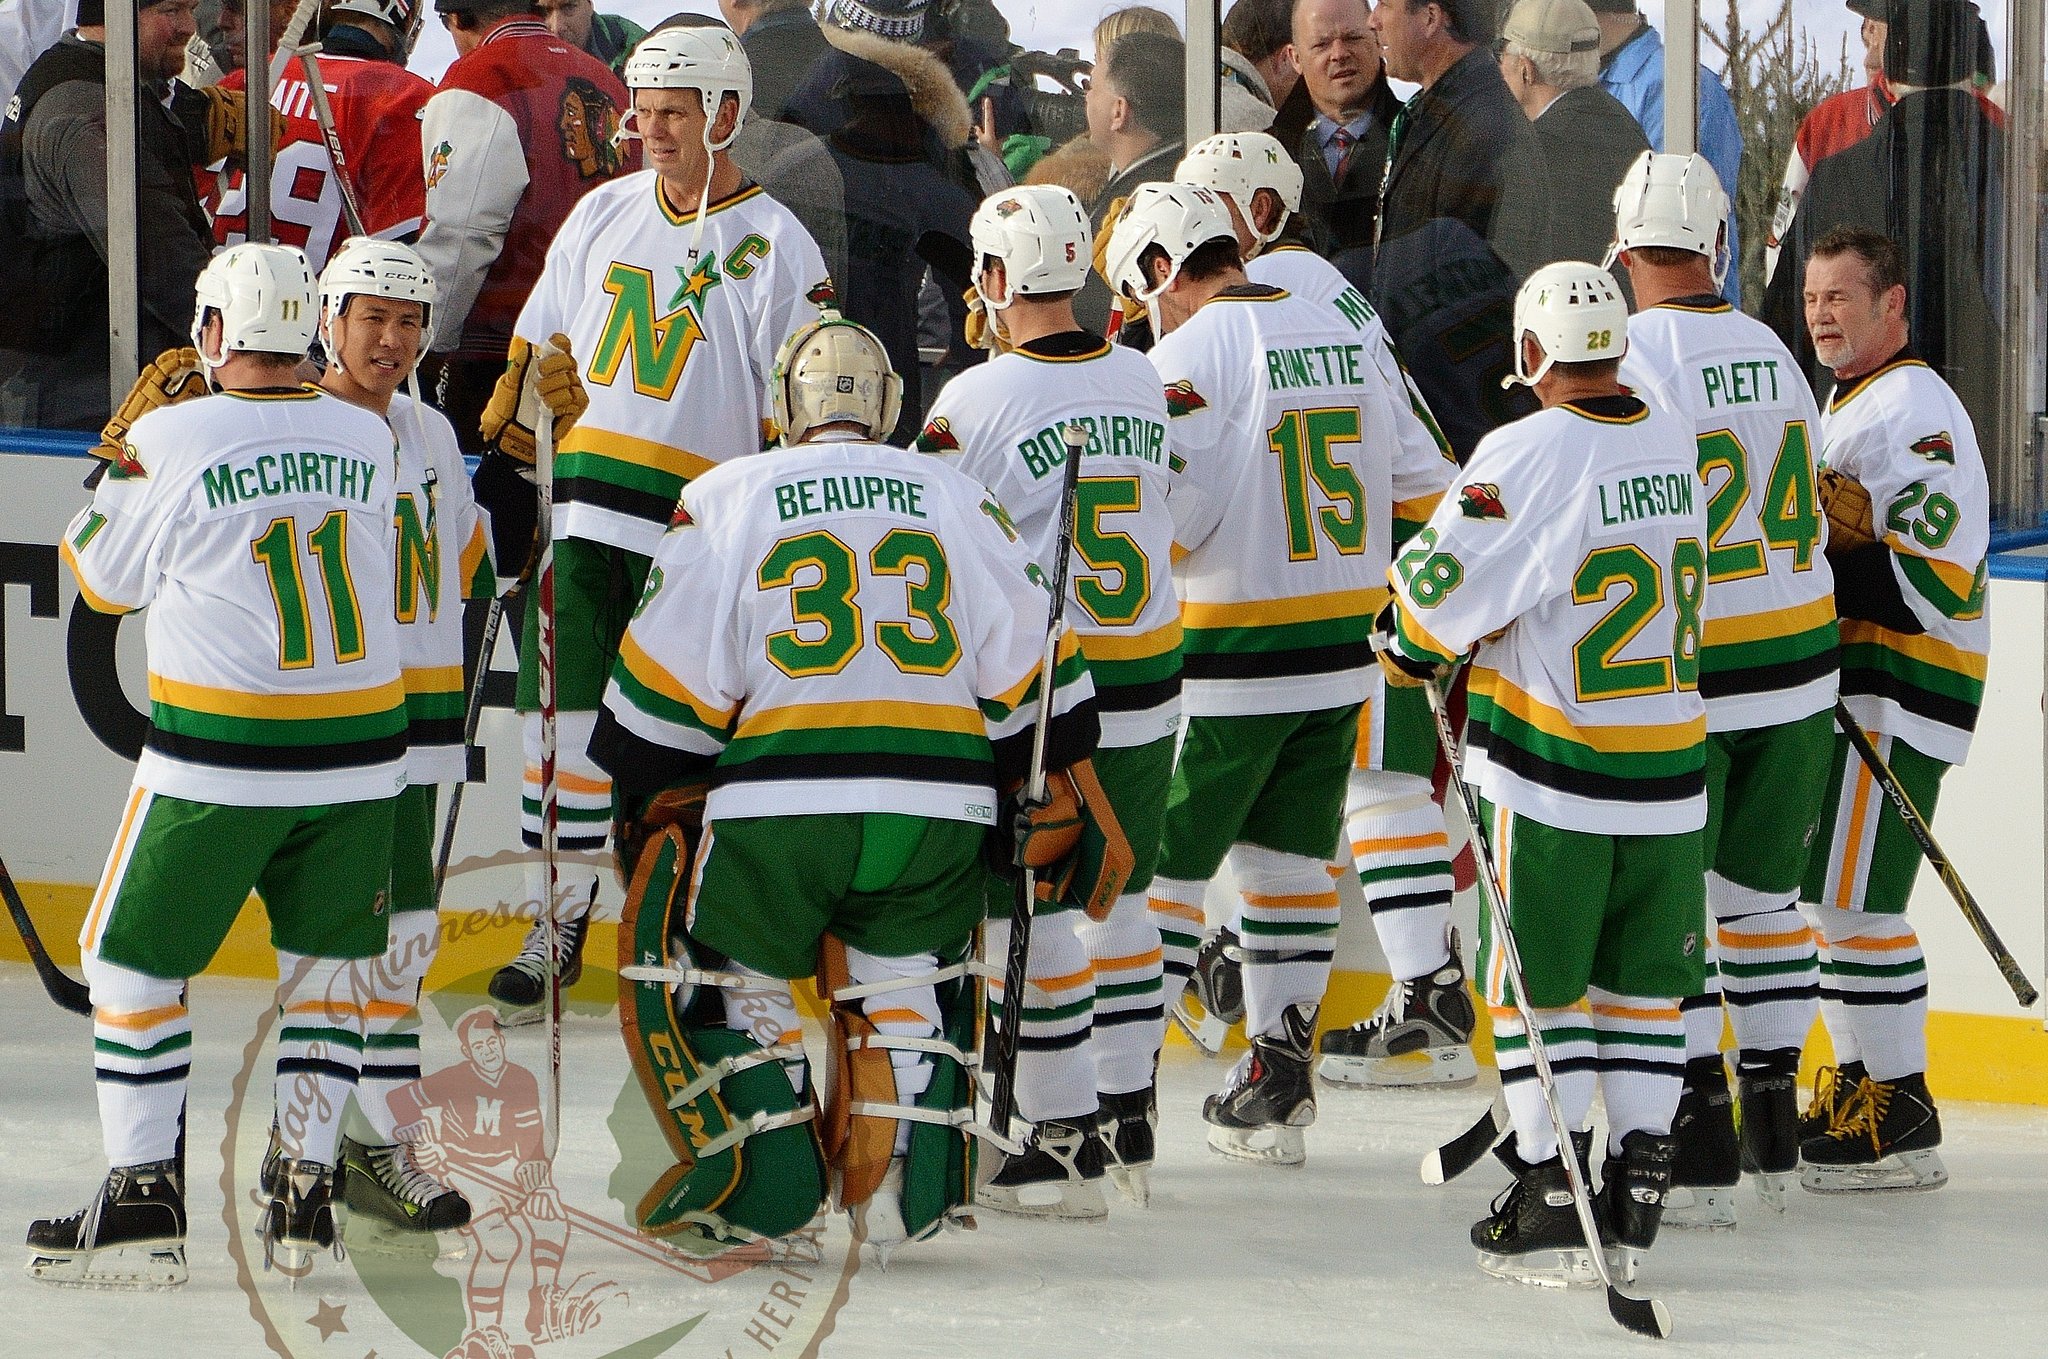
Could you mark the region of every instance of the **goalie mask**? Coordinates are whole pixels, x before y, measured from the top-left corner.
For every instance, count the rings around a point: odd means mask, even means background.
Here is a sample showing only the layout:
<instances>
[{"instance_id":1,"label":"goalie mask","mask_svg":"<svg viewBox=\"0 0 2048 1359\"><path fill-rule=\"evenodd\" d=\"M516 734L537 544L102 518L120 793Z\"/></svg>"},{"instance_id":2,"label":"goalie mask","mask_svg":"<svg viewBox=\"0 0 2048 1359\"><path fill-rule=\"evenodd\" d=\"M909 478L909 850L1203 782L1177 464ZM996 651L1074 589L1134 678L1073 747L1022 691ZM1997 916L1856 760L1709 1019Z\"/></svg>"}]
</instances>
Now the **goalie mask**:
<instances>
[{"instance_id":1,"label":"goalie mask","mask_svg":"<svg viewBox=\"0 0 2048 1359\"><path fill-rule=\"evenodd\" d=\"M1500 381L1503 388L1519 385L1534 387L1555 364L1620 359L1627 352L1628 309L1612 276L1604 269L1585 262L1566 261L1546 266L1532 274L1515 297L1513 324L1515 375ZM1533 335L1545 355L1534 372L1527 371L1523 339Z\"/></svg>"},{"instance_id":2,"label":"goalie mask","mask_svg":"<svg viewBox=\"0 0 2048 1359\"><path fill-rule=\"evenodd\" d=\"M1304 177L1299 166L1278 140L1264 132L1220 133L1195 145L1180 162L1174 173L1174 181L1204 187L1233 201L1260 249L1272 242L1283 231L1289 216L1300 211ZM1258 230L1253 213L1253 200L1261 189L1273 191L1283 208L1269 231Z\"/></svg>"},{"instance_id":3,"label":"goalie mask","mask_svg":"<svg viewBox=\"0 0 2048 1359\"><path fill-rule=\"evenodd\" d=\"M1147 183L1132 193L1111 235L1104 262L1105 277L1116 293L1148 305L1155 335L1163 333L1157 311L1157 297L1173 285L1187 259L1202 246L1221 238L1236 251L1237 237L1225 205L1213 191L1195 185ZM1170 270L1163 281L1153 286L1144 264L1144 256L1155 245L1165 252Z\"/></svg>"},{"instance_id":4,"label":"goalie mask","mask_svg":"<svg viewBox=\"0 0 2048 1359\"><path fill-rule=\"evenodd\" d=\"M1708 257L1716 289L1722 285L1730 263L1725 234L1729 201L1711 164L1701 154L1682 155L1644 152L1633 162L1613 196L1617 234L1602 264L1611 268L1622 251L1638 247L1671 247Z\"/></svg>"},{"instance_id":5,"label":"goalie mask","mask_svg":"<svg viewBox=\"0 0 2048 1359\"><path fill-rule=\"evenodd\" d=\"M884 346L874 334L856 323L829 315L796 331L780 348L769 383L772 416L784 447L804 443L819 426L848 421L861 426L872 440L887 440L900 416L902 381L892 368Z\"/></svg>"},{"instance_id":6,"label":"goalie mask","mask_svg":"<svg viewBox=\"0 0 2048 1359\"><path fill-rule=\"evenodd\" d=\"M331 331L332 323L345 315L350 298L362 296L420 303L421 308L421 358L432 335L432 310L438 290L425 261L408 245L366 237L352 237L334 254L319 278L320 312L329 325L320 338L330 363L340 367L341 359Z\"/></svg>"},{"instance_id":7,"label":"goalie mask","mask_svg":"<svg viewBox=\"0 0 2048 1359\"><path fill-rule=\"evenodd\" d=\"M297 248L268 244L243 244L214 255L200 274L195 285L196 304L191 337L209 377L234 352L256 352L292 358L304 358L316 336L318 308L313 279L305 256ZM208 353L204 334L209 313L218 313L223 324L218 352Z\"/></svg>"},{"instance_id":8,"label":"goalie mask","mask_svg":"<svg viewBox=\"0 0 2048 1359\"><path fill-rule=\"evenodd\" d=\"M1088 217L1079 199L1067 189L1051 185L1009 187L988 197L973 214L969 232L976 257L976 291L990 311L1002 311L1017 297L1076 291L1084 285L1091 260L1092 234ZM980 266L987 257L1003 264L1008 293L999 303L980 291Z\"/></svg>"}]
</instances>

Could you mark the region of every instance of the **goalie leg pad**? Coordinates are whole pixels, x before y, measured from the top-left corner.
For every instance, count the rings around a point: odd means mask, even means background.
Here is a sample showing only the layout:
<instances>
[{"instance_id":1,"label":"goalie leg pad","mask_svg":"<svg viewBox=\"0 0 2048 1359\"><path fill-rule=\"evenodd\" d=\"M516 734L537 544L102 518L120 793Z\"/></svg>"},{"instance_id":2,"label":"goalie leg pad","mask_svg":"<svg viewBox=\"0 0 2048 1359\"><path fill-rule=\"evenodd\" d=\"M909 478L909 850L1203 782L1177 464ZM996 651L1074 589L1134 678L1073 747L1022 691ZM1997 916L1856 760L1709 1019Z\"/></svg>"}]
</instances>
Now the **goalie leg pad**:
<instances>
[{"instance_id":1,"label":"goalie leg pad","mask_svg":"<svg viewBox=\"0 0 2048 1359\"><path fill-rule=\"evenodd\" d=\"M749 1241L786 1235L811 1221L826 1197L825 1173L810 1100L801 1071L801 1036L792 1023L775 1042L763 1043L754 1036L764 992L778 991L782 1007L790 1006L786 982L715 965L717 957L693 946L680 927L689 860L681 832L669 826L644 855L625 909L621 938L621 1023L632 1064L679 1164L659 1177L635 1210L640 1228L702 1254L718 1254Z\"/></svg>"}]
</instances>

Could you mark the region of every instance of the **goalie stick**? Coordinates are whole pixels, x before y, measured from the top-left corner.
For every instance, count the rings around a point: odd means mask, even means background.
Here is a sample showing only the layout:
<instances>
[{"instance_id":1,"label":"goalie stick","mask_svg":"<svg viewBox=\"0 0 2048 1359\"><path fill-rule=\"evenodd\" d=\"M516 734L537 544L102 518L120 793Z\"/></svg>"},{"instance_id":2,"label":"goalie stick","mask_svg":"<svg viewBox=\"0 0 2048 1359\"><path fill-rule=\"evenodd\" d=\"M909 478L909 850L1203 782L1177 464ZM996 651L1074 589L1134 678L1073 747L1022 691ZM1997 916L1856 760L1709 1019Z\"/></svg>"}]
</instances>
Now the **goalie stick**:
<instances>
[{"instance_id":1,"label":"goalie stick","mask_svg":"<svg viewBox=\"0 0 2048 1359\"><path fill-rule=\"evenodd\" d=\"M1058 644L1064 632L1068 573L1077 512L1079 469L1086 433L1080 425L1071 422L1061 430L1066 450L1056 544L1049 586L1051 595L1043 650L1029 768L1018 817L1048 801L1046 759L1053 708ZM1021 866L1013 900L999 1024L991 1042L990 1063L993 1084L989 1123L996 1134L1008 1138L1015 1097L1016 1069L1029 948L1036 893L1035 873L1029 866Z\"/></svg>"},{"instance_id":2,"label":"goalie stick","mask_svg":"<svg viewBox=\"0 0 2048 1359\"><path fill-rule=\"evenodd\" d=\"M484 691L490 672L490 665L505 612L504 596L500 594L491 599L480 643L476 671L468 694L463 732L463 746L466 760L472 758L484 700ZM444 888L465 789L475 771L473 765L465 770L465 777L454 784L439 841L434 872L434 907L438 912Z\"/></svg>"},{"instance_id":3,"label":"goalie stick","mask_svg":"<svg viewBox=\"0 0 2048 1359\"><path fill-rule=\"evenodd\" d=\"M4 861L0 859L0 894L4 894L8 911L30 960L49 998L64 1010L84 1016L93 1014L88 987L62 970L50 956Z\"/></svg>"},{"instance_id":4,"label":"goalie stick","mask_svg":"<svg viewBox=\"0 0 2048 1359\"><path fill-rule=\"evenodd\" d=\"M1866 733L1839 697L1834 707L1834 719L1893 806L1924 857L1933 868L2022 1006L2032 1007L2040 996L1994 929L1906 791Z\"/></svg>"},{"instance_id":5,"label":"goalie stick","mask_svg":"<svg viewBox=\"0 0 2048 1359\"><path fill-rule=\"evenodd\" d=\"M1525 1029L1529 1053L1555 1136L1589 1258L1605 1291L1609 1315L1624 1329L1651 1338L1668 1338L1672 1329L1671 1315L1661 1300L1634 1298L1617 1287L1604 1255L1589 1182L1574 1153L1572 1131L1562 1110L1554 1074L1534 1009L1530 1002L1519 952L1508 916L1498 868L1484 836L1475 836L1474 846L1493 932L1493 945L1500 950L1503 966ZM1457 741L1446 713L1443 694L1434 680L1423 683L1442 753L1451 766L1449 784L1456 792L1474 831L1483 824L1476 797L1463 777L1457 754Z\"/></svg>"}]
</instances>

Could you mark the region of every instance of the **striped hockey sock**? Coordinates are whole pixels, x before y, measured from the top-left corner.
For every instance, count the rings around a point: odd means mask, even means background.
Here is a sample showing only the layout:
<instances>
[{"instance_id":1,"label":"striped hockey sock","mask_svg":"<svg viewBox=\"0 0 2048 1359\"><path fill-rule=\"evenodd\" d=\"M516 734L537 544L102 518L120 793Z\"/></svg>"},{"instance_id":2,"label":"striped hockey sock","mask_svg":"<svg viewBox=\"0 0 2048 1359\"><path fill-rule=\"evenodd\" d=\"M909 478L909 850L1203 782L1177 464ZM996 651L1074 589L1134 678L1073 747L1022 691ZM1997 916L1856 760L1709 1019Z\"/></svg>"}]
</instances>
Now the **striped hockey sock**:
<instances>
[{"instance_id":1,"label":"striped hockey sock","mask_svg":"<svg viewBox=\"0 0 2048 1359\"><path fill-rule=\"evenodd\" d=\"M362 1140L386 1146L400 1140L390 1102L392 1092L421 1076L419 995L421 984L435 954L439 939L439 918L435 911L423 910L393 914L388 952L371 969L372 992L366 1007L363 1062L356 1090L356 1104L371 1136Z\"/></svg>"},{"instance_id":2,"label":"striped hockey sock","mask_svg":"<svg viewBox=\"0 0 2048 1359\"><path fill-rule=\"evenodd\" d=\"M1359 769L1351 773L1346 816L1352 853L1374 929L1394 979L1406 980L1436 972L1449 960L1446 945L1451 918L1453 883L1449 846L1443 811L1430 797L1429 780L1418 776Z\"/></svg>"},{"instance_id":3,"label":"striped hockey sock","mask_svg":"<svg viewBox=\"0 0 2048 1359\"><path fill-rule=\"evenodd\" d=\"M1828 945L1821 967L1822 998L1837 1000L1853 1033L1853 1057L1860 1058L1871 1078L1886 1082L1927 1070L1927 976L1924 952L1906 917L1846 911L1830 907L1808 907ZM1837 1062L1849 1060L1837 1043Z\"/></svg>"},{"instance_id":4,"label":"striped hockey sock","mask_svg":"<svg viewBox=\"0 0 2048 1359\"><path fill-rule=\"evenodd\" d=\"M1243 905L1238 931L1244 951L1245 1031L1248 1037L1282 1034L1282 1013L1292 1004L1319 1006L1327 985L1339 919L1339 900L1328 861L1239 843L1230 852L1230 863L1241 889Z\"/></svg>"},{"instance_id":5,"label":"striped hockey sock","mask_svg":"<svg viewBox=\"0 0 2048 1359\"><path fill-rule=\"evenodd\" d=\"M127 1166L167 1160L174 1156L189 1076L193 1028L181 981L155 978L103 960L88 949L82 959L93 1005L95 1087L100 1112L104 1150L111 1166Z\"/></svg>"},{"instance_id":6,"label":"striped hockey sock","mask_svg":"<svg viewBox=\"0 0 2048 1359\"><path fill-rule=\"evenodd\" d=\"M350 997L369 994L369 962L304 957L279 951L281 1019L277 1042L275 1093L277 1129L286 1155L327 1165L336 1165L342 1115L359 1079L365 1042L366 1006Z\"/></svg>"},{"instance_id":7,"label":"striped hockey sock","mask_svg":"<svg viewBox=\"0 0 2048 1359\"><path fill-rule=\"evenodd\" d=\"M558 712L556 776L559 850L564 853L600 854L606 846L612 813L612 782L588 754L588 745L596 723L596 712ZM538 711L521 714L524 761L520 822L522 845L529 850L539 849L542 842L541 809L541 723ZM570 903L586 898L587 893L571 893Z\"/></svg>"},{"instance_id":8,"label":"striped hockey sock","mask_svg":"<svg viewBox=\"0 0 2048 1359\"><path fill-rule=\"evenodd\" d=\"M1526 1025L1515 1007L1491 1007L1497 1063L1520 1157L1533 1164L1558 1155L1558 1144L1529 1049ZM1560 1106L1568 1126L1575 1130L1585 1128L1597 1080L1595 1031L1584 1010L1578 1007L1537 1011L1539 1030L1557 1085Z\"/></svg>"},{"instance_id":9,"label":"striped hockey sock","mask_svg":"<svg viewBox=\"0 0 2048 1359\"><path fill-rule=\"evenodd\" d=\"M1710 872L1707 882L1708 903L1718 920L1715 937L1731 1023L1740 1049L1763 1050L1802 1047L1820 1002L1820 965L1813 932L1790 900L1746 891Z\"/></svg>"},{"instance_id":10,"label":"striped hockey sock","mask_svg":"<svg viewBox=\"0 0 2048 1359\"><path fill-rule=\"evenodd\" d=\"M1178 1002L1191 974L1205 926L1203 905L1207 883L1154 876L1148 891L1148 906L1159 931L1162 950L1162 978L1161 1001L1163 1011L1170 1011Z\"/></svg>"},{"instance_id":11,"label":"striped hockey sock","mask_svg":"<svg viewBox=\"0 0 2048 1359\"><path fill-rule=\"evenodd\" d=\"M1062 911L1034 917L1027 960L1027 980L1017 1044L1016 1105L1020 1115L1034 1123L1050 1119L1091 1121L1097 1107L1094 1055L1089 1046L1094 1024L1095 986L1092 964L1073 927L1079 912ZM989 921L984 940L991 961L1007 957L1010 933L1008 919ZM1001 1006L1005 989L999 979L990 979L991 1005Z\"/></svg>"},{"instance_id":12,"label":"striped hockey sock","mask_svg":"<svg viewBox=\"0 0 2048 1359\"><path fill-rule=\"evenodd\" d=\"M1125 1094L1150 1086L1166 1023L1162 1000L1163 952L1159 927L1149 908L1147 893L1142 890L1121 895L1103 922L1079 918L1074 929L1093 966L1095 990L1094 1030L1095 1088L1099 1094Z\"/></svg>"},{"instance_id":13,"label":"striped hockey sock","mask_svg":"<svg viewBox=\"0 0 2048 1359\"><path fill-rule=\"evenodd\" d=\"M1669 1133L1683 1085L1687 1036L1679 1005L1670 999L1626 996L1591 987L1588 996L1597 1054L1600 1093L1606 1109L1610 1154L1621 1155L1623 1137L1631 1131L1646 1130L1661 1136Z\"/></svg>"},{"instance_id":14,"label":"striped hockey sock","mask_svg":"<svg viewBox=\"0 0 2048 1359\"><path fill-rule=\"evenodd\" d=\"M1683 1018L1684 1056L1688 1059L1719 1054L1723 1027L1723 986L1717 952L1710 934L1700 942L1704 953L1704 976L1702 991L1679 1002Z\"/></svg>"}]
</instances>

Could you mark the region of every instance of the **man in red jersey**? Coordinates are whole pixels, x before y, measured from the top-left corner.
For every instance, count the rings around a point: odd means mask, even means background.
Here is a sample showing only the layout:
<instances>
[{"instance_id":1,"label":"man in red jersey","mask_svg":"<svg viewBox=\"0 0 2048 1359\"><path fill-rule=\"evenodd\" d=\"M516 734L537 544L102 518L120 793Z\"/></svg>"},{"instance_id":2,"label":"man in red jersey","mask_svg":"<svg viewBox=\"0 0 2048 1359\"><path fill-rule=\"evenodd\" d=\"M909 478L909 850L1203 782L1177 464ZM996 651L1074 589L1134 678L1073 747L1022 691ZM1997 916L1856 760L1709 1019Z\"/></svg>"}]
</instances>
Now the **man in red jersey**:
<instances>
[{"instance_id":1,"label":"man in red jersey","mask_svg":"<svg viewBox=\"0 0 2048 1359\"><path fill-rule=\"evenodd\" d=\"M625 88L606 65L552 35L531 0L434 0L459 54L424 111L420 144L424 157L427 221L418 245L442 291L433 340L440 402L469 453L481 452L477 423L504 366L515 321L541 271L548 245L585 191L638 165L638 149L614 144L620 114L628 105Z\"/></svg>"},{"instance_id":2,"label":"man in red jersey","mask_svg":"<svg viewBox=\"0 0 2048 1359\"><path fill-rule=\"evenodd\" d=\"M423 0L334 0L328 7L318 64L366 234L409 241L419 233L424 212L419 145L419 115L435 86L404 69L423 17ZM320 128L304 68L296 60L288 65L270 97L285 126L271 173L271 216L277 241L302 248L315 275L351 231L343 213L341 188ZM220 179L210 202L216 242L229 246L246 240L247 202L241 170ZM223 80L224 87L245 88L248 71L238 69Z\"/></svg>"}]
</instances>

